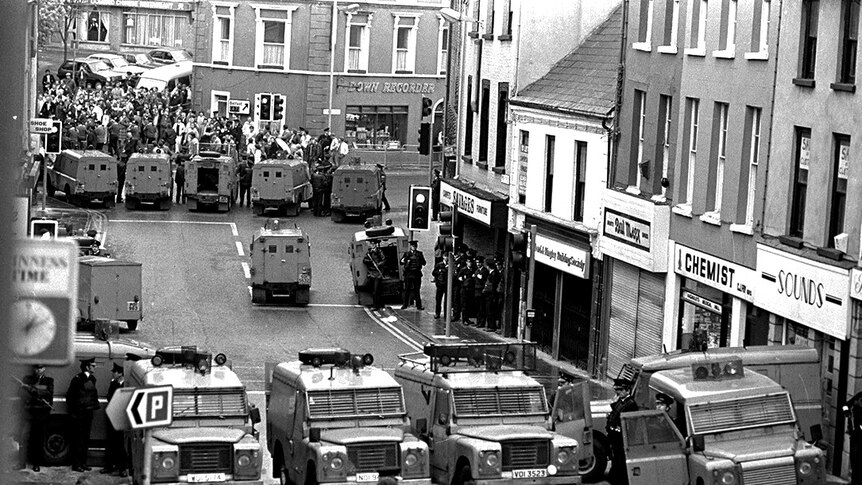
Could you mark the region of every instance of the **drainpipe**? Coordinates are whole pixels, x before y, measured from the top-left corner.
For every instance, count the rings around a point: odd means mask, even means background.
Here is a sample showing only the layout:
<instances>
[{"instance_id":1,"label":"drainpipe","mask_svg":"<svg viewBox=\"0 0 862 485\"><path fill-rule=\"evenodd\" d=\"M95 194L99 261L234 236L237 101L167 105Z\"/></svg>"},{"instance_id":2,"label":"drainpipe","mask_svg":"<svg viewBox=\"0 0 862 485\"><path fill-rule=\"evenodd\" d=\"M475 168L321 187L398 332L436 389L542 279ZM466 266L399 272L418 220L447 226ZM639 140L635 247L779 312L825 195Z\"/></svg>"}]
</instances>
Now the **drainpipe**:
<instances>
[{"instance_id":1,"label":"drainpipe","mask_svg":"<svg viewBox=\"0 0 862 485\"><path fill-rule=\"evenodd\" d=\"M607 187L611 189L614 185L614 175L616 170L618 159L618 154L620 113L623 100L625 73L625 60L627 41L628 11L629 7L629 0L623 0L622 8L621 35L616 96L613 117L613 126L609 133L609 144L612 148L610 162L608 168Z\"/></svg>"},{"instance_id":2,"label":"drainpipe","mask_svg":"<svg viewBox=\"0 0 862 485\"><path fill-rule=\"evenodd\" d=\"M765 217L765 202L767 197L768 177L773 133L774 121L774 112L776 93L777 79L779 60L780 35L781 29L783 6L779 1L779 11L775 47L775 58L774 62L772 90L770 102L770 128L766 149L767 157L763 174L764 180L761 197L761 234L762 236L764 226L763 221Z\"/></svg>"}]
</instances>

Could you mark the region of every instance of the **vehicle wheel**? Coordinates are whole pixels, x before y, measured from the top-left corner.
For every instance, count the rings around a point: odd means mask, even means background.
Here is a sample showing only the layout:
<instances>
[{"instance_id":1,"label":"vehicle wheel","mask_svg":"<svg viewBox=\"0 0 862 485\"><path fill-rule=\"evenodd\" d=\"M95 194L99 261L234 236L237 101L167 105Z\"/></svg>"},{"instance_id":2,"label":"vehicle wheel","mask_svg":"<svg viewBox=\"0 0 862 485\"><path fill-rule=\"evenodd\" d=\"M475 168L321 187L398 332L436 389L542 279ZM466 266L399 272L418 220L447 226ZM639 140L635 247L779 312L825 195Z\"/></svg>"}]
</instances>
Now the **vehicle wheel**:
<instances>
[{"instance_id":1,"label":"vehicle wheel","mask_svg":"<svg viewBox=\"0 0 862 485\"><path fill-rule=\"evenodd\" d=\"M295 217L299 216L301 208L301 204L293 204L291 209L288 210L289 214Z\"/></svg>"},{"instance_id":2,"label":"vehicle wheel","mask_svg":"<svg viewBox=\"0 0 862 485\"><path fill-rule=\"evenodd\" d=\"M136 200L130 197L126 197L125 204L126 209L129 210L134 210L138 208L138 204Z\"/></svg>"},{"instance_id":3,"label":"vehicle wheel","mask_svg":"<svg viewBox=\"0 0 862 485\"><path fill-rule=\"evenodd\" d=\"M252 288L252 302L257 304L261 304L266 302L266 290L259 288Z\"/></svg>"},{"instance_id":4,"label":"vehicle wheel","mask_svg":"<svg viewBox=\"0 0 862 485\"><path fill-rule=\"evenodd\" d=\"M579 471L585 483L595 483L601 481L605 477L609 461L608 444L605 437L600 433L594 433L593 438L593 459L588 462L584 462L580 463Z\"/></svg>"},{"instance_id":5,"label":"vehicle wheel","mask_svg":"<svg viewBox=\"0 0 862 485\"><path fill-rule=\"evenodd\" d=\"M254 215L258 216L262 216L264 212L264 207L261 205L253 205L253 211Z\"/></svg>"},{"instance_id":6,"label":"vehicle wheel","mask_svg":"<svg viewBox=\"0 0 862 485\"><path fill-rule=\"evenodd\" d=\"M126 320L126 323L129 331L134 331L137 329L139 321L137 320Z\"/></svg>"},{"instance_id":7,"label":"vehicle wheel","mask_svg":"<svg viewBox=\"0 0 862 485\"><path fill-rule=\"evenodd\" d=\"M307 305L310 300L310 290L308 287L304 287L296 290L294 298L297 305Z\"/></svg>"},{"instance_id":8,"label":"vehicle wheel","mask_svg":"<svg viewBox=\"0 0 862 485\"><path fill-rule=\"evenodd\" d=\"M338 223L343 222L345 218L344 213L335 210L331 210L331 220L334 222Z\"/></svg>"},{"instance_id":9,"label":"vehicle wheel","mask_svg":"<svg viewBox=\"0 0 862 485\"><path fill-rule=\"evenodd\" d=\"M107 208L111 208L115 207L116 203L116 198L115 200L114 196L110 196L104 199L103 200L104 206Z\"/></svg>"},{"instance_id":10,"label":"vehicle wheel","mask_svg":"<svg viewBox=\"0 0 862 485\"><path fill-rule=\"evenodd\" d=\"M317 481L315 472L316 468L313 462L309 462L306 471L305 481L305 485L318 485L318 481Z\"/></svg>"},{"instance_id":11,"label":"vehicle wheel","mask_svg":"<svg viewBox=\"0 0 862 485\"><path fill-rule=\"evenodd\" d=\"M172 203L172 199L164 199L160 202L159 206L160 210L170 210Z\"/></svg>"},{"instance_id":12,"label":"vehicle wheel","mask_svg":"<svg viewBox=\"0 0 862 485\"><path fill-rule=\"evenodd\" d=\"M197 201L192 199L187 199L187 207L188 211L193 211L197 210Z\"/></svg>"},{"instance_id":13,"label":"vehicle wheel","mask_svg":"<svg viewBox=\"0 0 862 485\"><path fill-rule=\"evenodd\" d=\"M71 448L73 432L73 423L67 419L51 419L46 425L43 446L43 458L42 463L49 466L56 466L68 464L71 458Z\"/></svg>"},{"instance_id":14,"label":"vehicle wheel","mask_svg":"<svg viewBox=\"0 0 862 485\"><path fill-rule=\"evenodd\" d=\"M462 463L458 468L456 473L453 479L453 485L474 485L475 483L472 477L470 467L468 463Z\"/></svg>"}]
</instances>

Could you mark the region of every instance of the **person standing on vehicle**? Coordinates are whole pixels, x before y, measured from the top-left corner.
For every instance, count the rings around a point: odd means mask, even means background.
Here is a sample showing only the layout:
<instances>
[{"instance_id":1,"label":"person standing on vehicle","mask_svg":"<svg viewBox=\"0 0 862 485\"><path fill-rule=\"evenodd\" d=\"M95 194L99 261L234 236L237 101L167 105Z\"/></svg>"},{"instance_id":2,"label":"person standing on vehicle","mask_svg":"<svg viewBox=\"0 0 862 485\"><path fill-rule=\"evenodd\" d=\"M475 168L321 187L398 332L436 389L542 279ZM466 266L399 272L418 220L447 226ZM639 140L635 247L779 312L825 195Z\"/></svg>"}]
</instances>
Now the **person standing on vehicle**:
<instances>
[{"instance_id":1,"label":"person standing on vehicle","mask_svg":"<svg viewBox=\"0 0 862 485\"><path fill-rule=\"evenodd\" d=\"M421 288L422 268L426 263L423 253L418 250L418 240L409 240L409 250L402 257L400 262L404 267L404 288L402 309L406 309L411 303L415 302L417 310L423 310L421 299Z\"/></svg>"},{"instance_id":2,"label":"person standing on vehicle","mask_svg":"<svg viewBox=\"0 0 862 485\"><path fill-rule=\"evenodd\" d=\"M106 465L101 471L102 474L111 474L118 470L121 477L127 477L127 459L124 444L124 431L115 429L108 419L107 428ZM124 387L124 367L114 362L112 368L112 379L108 387L107 399L109 404L117 389Z\"/></svg>"},{"instance_id":3,"label":"person standing on vehicle","mask_svg":"<svg viewBox=\"0 0 862 485\"><path fill-rule=\"evenodd\" d=\"M380 247L380 241L372 239L370 242L370 247L363 258L363 262L367 269L367 274L371 282L373 297L372 309L377 310L382 309L382 281L386 264L386 259L385 254Z\"/></svg>"},{"instance_id":4,"label":"person standing on vehicle","mask_svg":"<svg viewBox=\"0 0 862 485\"><path fill-rule=\"evenodd\" d=\"M184 163L187 158L183 153L177 156L177 166L174 178L176 186L175 195L176 193L176 204L185 203L184 182L185 184L185 170Z\"/></svg>"},{"instance_id":5,"label":"person standing on vehicle","mask_svg":"<svg viewBox=\"0 0 862 485\"><path fill-rule=\"evenodd\" d=\"M238 171L240 188L239 206L243 207L243 201L245 201L246 206L251 207L250 194L250 189L252 182L253 171L251 166L247 161L243 161L239 166Z\"/></svg>"},{"instance_id":6,"label":"person standing on vehicle","mask_svg":"<svg viewBox=\"0 0 862 485\"><path fill-rule=\"evenodd\" d=\"M432 271L432 279L436 286L435 303L435 319L439 319L441 315L441 308L445 311L445 307L443 306L447 292L448 265L446 258L441 258L441 260L436 263L434 268Z\"/></svg>"},{"instance_id":7,"label":"person standing on vehicle","mask_svg":"<svg viewBox=\"0 0 862 485\"><path fill-rule=\"evenodd\" d=\"M26 467L26 463L30 463L34 472L39 472L42 455L42 448L46 423L53 408L54 379L45 375L45 364L35 364L33 368L33 373L24 377L21 381L21 389L20 396L26 413L20 423L21 427L19 441L19 457L21 468Z\"/></svg>"},{"instance_id":8,"label":"person standing on vehicle","mask_svg":"<svg viewBox=\"0 0 862 485\"><path fill-rule=\"evenodd\" d=\"M73 471L88 471L92 469L86 464L94 411L100 407L94 373L96 366L94 358L80 360L80 366L81 372L72 377L66 396L67 407L75 425L75 432L72 447Z\"/></svg>"},{"instance_id":9,"label":"person standing on vehicle","mask_svg":"<svg viewBox=\"0 0 862 485\"><path fill-rule=\"evenodd\" d=\"M384 211L390 211L390 205L388 200L386 196L386 181L387 177L383 165L377 162L376 166L378 167L381 187L382 193L382 202Z\"/></svg>"},{"instance_id":10,"label":"person standing on vehicle","mask_svg":"<svg viewBox=\"0 0 862 485\"><path fill-rule=\"evenodd\" d=\"M621 429L621 414L639 410L631 392L633 381L623 378L614 379L614 390L617 396L611 404L611 411L608 415L606 425L607 436L610 442L612 454L612 465L609 476L609 481L615 485L628 485L623 439Z\"/></svg>"}]
</instances>

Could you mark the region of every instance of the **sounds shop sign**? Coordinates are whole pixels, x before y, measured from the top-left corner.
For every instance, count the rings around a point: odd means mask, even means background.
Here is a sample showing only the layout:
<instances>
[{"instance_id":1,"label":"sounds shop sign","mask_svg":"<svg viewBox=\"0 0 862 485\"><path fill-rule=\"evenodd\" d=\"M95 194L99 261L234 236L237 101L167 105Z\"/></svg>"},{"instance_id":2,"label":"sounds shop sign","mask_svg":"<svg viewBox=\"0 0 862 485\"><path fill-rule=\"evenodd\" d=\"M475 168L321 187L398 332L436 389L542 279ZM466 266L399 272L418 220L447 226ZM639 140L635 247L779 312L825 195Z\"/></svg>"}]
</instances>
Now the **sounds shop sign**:
<instances>
[{"instance_id":1,"label":"sounds shop sign","mask_svg":"<svg viewBox=\"0 0 862 485\"><path fill-rule=\"evenodd\" d=\"M755 303L761 308L842 340L849 336L849 271L803 258L763 245L757 245L757 268L758 284Z\"/></svg>"}]
</instances>

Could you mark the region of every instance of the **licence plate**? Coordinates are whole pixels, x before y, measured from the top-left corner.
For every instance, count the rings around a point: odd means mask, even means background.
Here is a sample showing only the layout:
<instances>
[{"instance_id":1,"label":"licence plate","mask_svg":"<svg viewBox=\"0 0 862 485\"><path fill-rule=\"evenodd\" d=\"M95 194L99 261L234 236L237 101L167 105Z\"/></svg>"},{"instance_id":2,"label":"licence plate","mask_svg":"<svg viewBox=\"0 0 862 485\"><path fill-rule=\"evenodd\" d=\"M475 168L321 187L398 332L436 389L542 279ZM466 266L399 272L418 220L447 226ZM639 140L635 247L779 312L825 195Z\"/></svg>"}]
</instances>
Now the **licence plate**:
<instances>
[{"instance_id":1,"label":"licence plate","mask_svg":"<svg viewBox=\"0 0 862 485\"><path fill-rule=\"evenodd\" d=\"M138 311L139 309L139 302L133 301L128 301L127 304L127 311L132 312Z\"/></svg>"},{"instance_id":2,"label":"licence plate","mask_svg":"<svg viewBox=\"0 0 862 485\"><path fill-rule=\"evenodd\" d=\"M547 477L547 469L527 469L525 470L513 470L512 473L513 478L517 479L534 478L543 478Z\"/></svg>"},{"instance_id":3,"label":"licence plate","mask_svg":"<svg viewBox=\"0 0 862 485\"><path fill-rule=\"evenodd\" d=\"M298 280L299 284L310 285L311 279L310 275L306 274L300 274L298 278Z\"/></svg>"},{"instance_id":4,"label":"licence plate","mask_svg":"<svg viewBox=\"0 0 862 485\"><path fill-rule=\"evenodd\" d=\"M222 482L226 481L226 477L224 473L210 473L208 474L188 474L187 477L188 482L193 483Z\"/></svg>"},{"instance_id":5,"label":"licence plate","mask_svg":"<svg viewBox=\"0 0 862 485\"><path fill-rule=\"evenodd\" d=\"M356 482L377 482L379 479L379 474L375 472L370 472L366 473L357 473L356 478Z\"/></svg>"},{"instance_id":6,"label":"licence plate","mask_svg":"<svg viewBox=\"0 0 862 485\"><path fill-rule=\"evenodd\" d=\"M226 196L219 196L218 199L219 203L227 203L228 201L228 197Z\"/></svg>"},{"instance_id":7,"label":"licence plate","mask_svg":"<svg viewBox=\"0 0 862 485\"><path fill-rule=\"evenodd\" d=\"M356 217L360 216L360 213L352 212L347 212L345 215L348 217Z\"/></svg>"}]
</instances>

